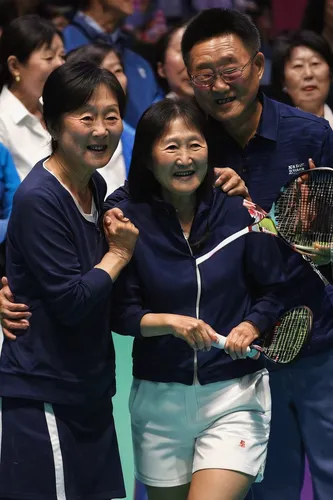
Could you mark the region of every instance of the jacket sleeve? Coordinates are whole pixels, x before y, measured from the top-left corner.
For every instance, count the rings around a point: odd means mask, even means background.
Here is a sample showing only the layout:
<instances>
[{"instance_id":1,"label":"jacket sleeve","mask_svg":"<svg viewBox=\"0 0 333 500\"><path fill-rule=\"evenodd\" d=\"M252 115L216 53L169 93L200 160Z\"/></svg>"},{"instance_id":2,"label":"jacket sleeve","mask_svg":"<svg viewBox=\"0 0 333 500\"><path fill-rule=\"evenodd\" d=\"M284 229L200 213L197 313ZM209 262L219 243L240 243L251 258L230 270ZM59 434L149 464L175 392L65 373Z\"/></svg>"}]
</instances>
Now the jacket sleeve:
<instances>
[{"instance_id":1,"label":"jacket sleeve","mask_svg":"<svg viewBox=\"0 0 333 500\"><path fill-rule=\"evenodd\" d=\"M102 213L103 211L103 214L110 209L111 209L117 206L117 204L126 199L129 197L128 184L126 180L125 184L116 190L111 194L107 197L104 203Z\"/></svg>"},{"instance_id":2,"label":"jacket sleeve","mask_svg":"<svg viewBox=\"0 0 333 500\"><path fill-rule=\"evenodd\" d=\"M287 279L287 269L285 260L280 252L279 247L274 237L268 235L251 233L246 236L245 268L252 297L254 301L250 313L246 316L245 320L253 322L258 328L261 334L263 334L272 328L276 323L280 316L289 309L291 304L288 297L292 290L295 277Z\"/></svg>"},{"instance_id":3,"label":"jacket sleeve","mask_svg":"<svg viewBox=\"0 0 333 500\"><path fill-rule=\"evenodd\" d=\"M133 258L116 280L114 287L114 292L112 298L111 329L118 334L142 338L140 325L142 317L147 314L153 312L143 306L142 288L134 259Z\"/></svg>"},{"instance_id":4,"label":"jacket sleeve","mask_svg":"<svg viewBox=\"0 0 333 500\"><path fill-rule=\"evenodd\" d=\"M77 252L70 225L57 202L50 195L35 189L25 194L14 208L12 216L10 220L8 234L8 243L12 249L13 253L17 252L19 256L23 258L27 267L34 277L39 289L39 293L48 309L57 319L61 323L68 326L81 321L94 307L97 303L109 296L113 287L113 283L108 273L100 269L93 268L83 276ZM10 283L15 294L15 283Z\"/></svg>"}]
</instances>

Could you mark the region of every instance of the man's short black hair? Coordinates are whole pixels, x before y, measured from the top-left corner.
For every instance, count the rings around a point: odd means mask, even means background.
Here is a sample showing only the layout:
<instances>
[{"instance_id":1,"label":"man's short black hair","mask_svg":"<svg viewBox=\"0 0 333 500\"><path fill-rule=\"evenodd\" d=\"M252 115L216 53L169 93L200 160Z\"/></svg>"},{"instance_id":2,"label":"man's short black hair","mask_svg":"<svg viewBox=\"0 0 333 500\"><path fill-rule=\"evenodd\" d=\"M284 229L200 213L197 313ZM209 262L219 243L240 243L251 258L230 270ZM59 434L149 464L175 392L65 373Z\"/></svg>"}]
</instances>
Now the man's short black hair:
<instances>
[{"instance_id":1,"label":"man's short black hair","mask_svg":"<svg viewBox=\"0 0 333 500\"><path fill-rule=\"evenodd\" d=\"M250 53L258 52L260 48L260 36L258 30L248 16L236 10L231 9L213 8L202 11L192 19L187 27L183 36L181 46L183 58L187 68L189 64L189 53L196 44L215 37L231 34L238 36L242 41Z\"/></svg>"}]
</instances>

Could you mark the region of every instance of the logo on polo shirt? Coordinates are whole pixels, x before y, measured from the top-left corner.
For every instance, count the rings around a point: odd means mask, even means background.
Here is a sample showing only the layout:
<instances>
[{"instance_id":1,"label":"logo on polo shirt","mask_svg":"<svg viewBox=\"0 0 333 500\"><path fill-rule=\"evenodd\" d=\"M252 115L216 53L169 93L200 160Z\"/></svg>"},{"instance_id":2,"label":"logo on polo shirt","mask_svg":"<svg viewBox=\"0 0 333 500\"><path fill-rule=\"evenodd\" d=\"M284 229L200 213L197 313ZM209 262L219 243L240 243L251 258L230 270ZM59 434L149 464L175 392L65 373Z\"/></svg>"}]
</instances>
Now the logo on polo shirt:
<instances>
[{"instance_id":1,"label":"logo on polo shirt","mask_svg":"<svg viewBox=\"0 0 333 500\"><path fill-rule=\"evenodd\" d=\"M297 164L289 165L288 167L288 171L289 175L294 175L305 170L305 163L299 163L301 164Z\"/></svg>"}]
</instances>

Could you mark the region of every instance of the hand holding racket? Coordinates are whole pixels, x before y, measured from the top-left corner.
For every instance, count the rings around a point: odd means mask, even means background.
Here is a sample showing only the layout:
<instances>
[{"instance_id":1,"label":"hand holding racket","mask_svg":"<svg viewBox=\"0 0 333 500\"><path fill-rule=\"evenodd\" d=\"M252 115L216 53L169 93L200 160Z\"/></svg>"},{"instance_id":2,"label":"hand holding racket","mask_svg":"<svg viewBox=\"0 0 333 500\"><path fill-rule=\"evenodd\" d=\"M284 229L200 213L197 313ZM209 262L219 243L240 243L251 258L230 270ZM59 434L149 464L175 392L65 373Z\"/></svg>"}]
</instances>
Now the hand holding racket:
<instances>
[{"instance_id":1,"label":"hand holding racket","mask_svg":"<svg viewBox=\"0 0 333 500\"><path fill-rule=\"evenodd\" d=\"M261 207L250 201L243 199L243 204L254 219L253 224L231 235L221 242L206 255L197 259L197 263L199 264L221 249L249 232L260 232L272 235L280 238L294 250L303 255L326 285L329 283L316 267L310 256L322 255L323 249L330 250L333 246L333 168L314 168L301 173L281 189L279 197L273 205L269 213L265 212Z\"/></svg>"},{"instance_id":2,"label":"hand holding racket","mask_svg":"<svg viewBox=\"0 0 333 500\"><path fill-rule=\"evenodd\" d=\"M225 342L224 347L225 352L230 355L233 360L240 359L245 359L247 355L248 346L256 342L260 335L260 331L254 324L250 322L245 320L231 330L228 335ZM260 354L256 351L257 358ZM212 346L214 346L214 342L212 342Z\"/></svg>"},{"instance_id":3,"label":"hand holding racket","mask_svg":"<svg viewBox=\"0 0 333 500\"><path fill-rule=\"evenodd\" d=\"M302 348L309 340L311 334L313 318L312 312L305 306L301 306L292 309L284 314L272 331L265 336L263 346L253 345L247 348L247 356L256 359L260 353L270 360L276 363L281 364L289 363L295 359L299 354ZM212 346L223 350L228 338L218 334L218 341L212 343Z\"/></svg>"}]
</instances>

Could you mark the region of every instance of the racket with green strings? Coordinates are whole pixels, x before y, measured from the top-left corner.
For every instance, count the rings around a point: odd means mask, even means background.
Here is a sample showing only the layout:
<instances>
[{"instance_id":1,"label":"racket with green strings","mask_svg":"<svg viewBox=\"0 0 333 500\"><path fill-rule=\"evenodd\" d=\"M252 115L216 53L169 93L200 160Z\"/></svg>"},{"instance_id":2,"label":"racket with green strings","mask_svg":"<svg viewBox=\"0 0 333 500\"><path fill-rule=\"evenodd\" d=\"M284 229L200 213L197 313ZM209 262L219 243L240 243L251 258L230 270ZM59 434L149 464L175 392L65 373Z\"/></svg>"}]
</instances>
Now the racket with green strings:
<instances>
[{"instance_id":1,"label":"racket with green strings","mask_svg":"<svg viewBox=\"0 0 333 500\"><path fill-rule=\"evenodd\" d=\"M324 255L329 263L333 252L333 168L317 168L304 171L294 178L281 189L279 196L273 205L269 213L265 212L261 207L245 199L243 203L254 220L252 224L226 238L207 254L197 260L198 265L213 254L242 236L250 232L266 233L280 238L294 250L303 255L326 285L330 282L323 276L311 258L317 258Z\"/></svg>"},{"instance_id":2,"label":"racket with green strings","mask_svg":"<svg viewBox=\"0 0 333 500\"><path fill-rule=\"evenodd\" d=\"M271 361L278 364L286 364L295 360L306 343L308 343L311 336L313 317L311 310L305 306L300 306L290 310L283 315L272 331L265 335L262 345L252 345L247 348L247 356L251 358L257 358L258 354L262 354ZM218 341L211 345L219 349L224 349L225 344L227 337L218 334Z\"/></svg>"}]
</instances>

